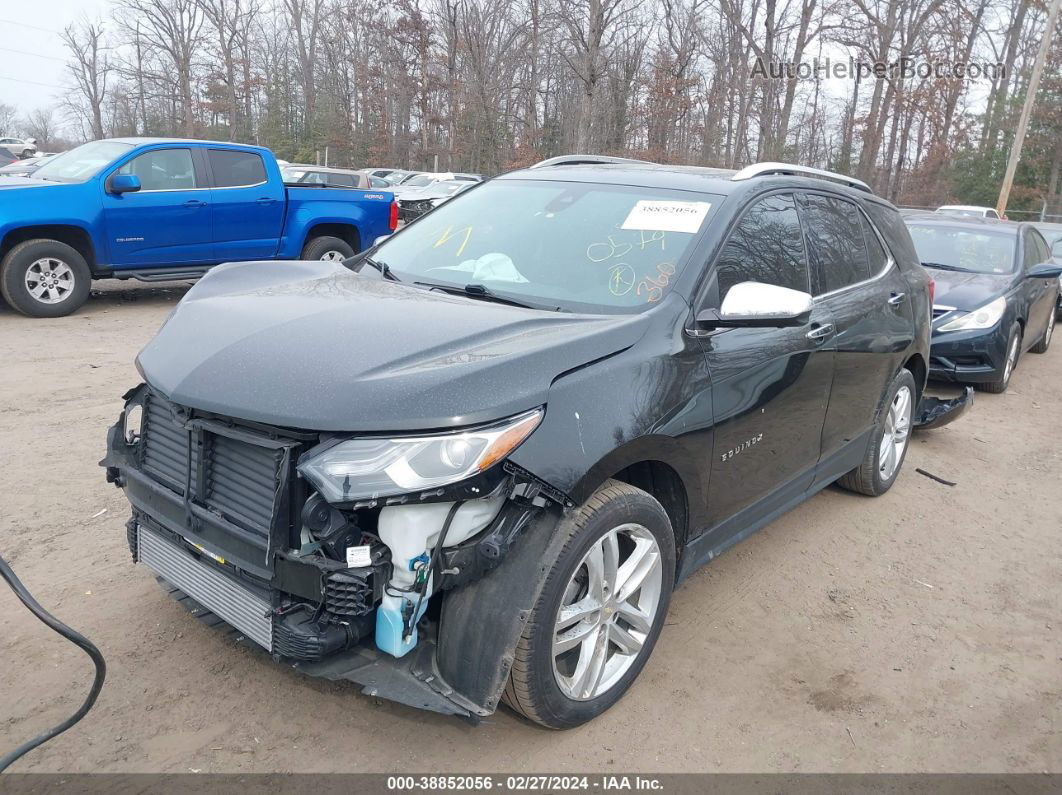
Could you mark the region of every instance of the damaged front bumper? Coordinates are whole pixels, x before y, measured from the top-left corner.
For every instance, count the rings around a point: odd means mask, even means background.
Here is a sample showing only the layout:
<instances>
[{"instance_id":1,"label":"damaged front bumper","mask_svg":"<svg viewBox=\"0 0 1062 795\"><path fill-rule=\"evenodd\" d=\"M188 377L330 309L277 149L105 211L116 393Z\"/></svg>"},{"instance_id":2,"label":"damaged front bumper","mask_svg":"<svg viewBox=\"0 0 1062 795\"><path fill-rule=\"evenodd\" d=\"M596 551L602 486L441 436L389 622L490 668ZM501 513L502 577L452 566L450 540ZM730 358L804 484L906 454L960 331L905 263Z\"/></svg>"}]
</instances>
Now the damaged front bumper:
<instances>
[{"instance_id":1,"label":"damaged front bumper","mask_svg":"<svg viewBox=\"0 0 1062 795\"><path fill-rule=\"evenodd\" d=\"M128 393L126 410L108 433L108 450L103 462L108 480L124 490L134 510L126 531L133 558L149 567L187 606L233 628L274 657L309 675L356 682L369 694L423 709L475 719L495 711L498 694L478 691L478 682L465 681L465 668L440 669L437 654L441 626L435 610L419 622L419 642L402 658L388 655L372 644L377 615L393 572L390 551L377 535L379 515L386 510L403 515L404 506L419 510L432 501L459 505L488 497L502 504L484 528L465 541L441 549L425 600L471 587L508 559L534 520L565 497L509 462L502 462L473 484L434 490L430 496L408 495L392 504L340 510L341 521L320 544L307 544L304 506L316 496L295 470L299 453L320 442L316 435L245 424L177 407L144 385ZM369 546L371 559L353 566L343 553L348 545ZM133 409L143 412L141 433L130 433L125 413Z\"/></svg>"},{"instance_id":2,"label":"damaged front bumper","mask_svg":"<svg viewBox=\"0 0 1062 795\"><path fill-rule=\"evenodd\" d=\"M974 389L970 386L966 386L961 394L955 398L947 399L931 396L923 396L918 405L913 424L915 430L931 430L940 428L953 422L960 417L974 404Z\"/></svg>"}]
</instances>

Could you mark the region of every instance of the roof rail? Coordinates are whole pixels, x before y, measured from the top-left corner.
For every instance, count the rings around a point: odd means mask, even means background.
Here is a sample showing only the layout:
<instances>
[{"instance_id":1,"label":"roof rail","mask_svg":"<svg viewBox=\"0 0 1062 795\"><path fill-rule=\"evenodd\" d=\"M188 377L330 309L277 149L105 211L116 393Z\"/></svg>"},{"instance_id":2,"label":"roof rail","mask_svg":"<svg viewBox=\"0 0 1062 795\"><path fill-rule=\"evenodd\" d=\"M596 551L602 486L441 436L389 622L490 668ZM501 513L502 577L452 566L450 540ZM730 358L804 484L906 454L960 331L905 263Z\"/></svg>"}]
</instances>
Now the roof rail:
<instances>
[{"instance_id":1,"label":"roof rail","mask_svg":"<svg viewBox=\"0 0 1062 795\"><path fill-rule=\"evenodd\" d=\"M613 156L604 155L571 154L558 156L544 160L529 166L530 169L556 166L607 164L649 164L649 161Z\"/></svg>"},{"instance_id":2,"label":"roof rail","mask_svg":"<svg viewBox=\"0 0 1062 795\"><path fill-rule=\"evenodd\" d=\"M822 169L778 162L765 162L748 166L740 170L731 177L731 181L740 181L762 176L775 175L790 175L824 179L841 183L854 188L873 194L873 191L867 183L851 177Z\"/></svg>"}]
</instances>

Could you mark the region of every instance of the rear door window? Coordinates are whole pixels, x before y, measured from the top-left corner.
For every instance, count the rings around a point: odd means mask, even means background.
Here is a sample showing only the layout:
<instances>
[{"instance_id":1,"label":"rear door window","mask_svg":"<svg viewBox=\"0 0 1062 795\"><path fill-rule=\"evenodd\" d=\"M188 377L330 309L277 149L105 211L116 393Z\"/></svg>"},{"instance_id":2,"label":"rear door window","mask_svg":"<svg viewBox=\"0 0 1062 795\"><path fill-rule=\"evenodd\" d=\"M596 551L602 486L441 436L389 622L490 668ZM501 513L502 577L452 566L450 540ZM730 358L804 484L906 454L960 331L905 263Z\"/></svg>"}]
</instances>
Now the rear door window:
<instances>
[{"instance_id":1,"label":"rear door window","mask_svg":"<svg viewBox=\"0 0 1062 795\"><path fill-rule=\"evenodd\" d=\"M716 274L720 305L726 294L735 284L750 281L785 287L805 292L809 292L809 275L799 219L792 194L775 194L755 201L746 211L730 236L717 261Z\"/></svg>"},{"instance_id":2,"label":"rear door window","mask_svg":"<svg viewBox=\"0 0 1062 795\"><path fill-rule=\"evenodd\" d=\"M326 178L327 184L332 186L347 187L355 187L355 180L353 176L346 174L327 173Z\"/></svg>"},{"instance_id":3,"label":"rear door window","mask_svg":"<svg viewBox=\"0 0 1062 795\"><path fill-rule=\"evenodd\" d=\"M819 296L868 279L872 274L863 232L860 209L853 203L843 199L816 194L801 194L800 201L804 231L811 267L813 293Z\"/></svg>"},{"instance_id":4,"label":"rear door window","mask_svg":"<svg viewBox=\"0 0 1062 795\"><path fill-rule=\"evenodd\" d=\"M255 153L231 150L218 150L212 149L207 153L214 179L214 187L221 188L250 186L260 184L266 181L266 171L261 156Z\"/></svg>"},{"instance_id":5,"label":"rear door window","mask_svg":"<svg viewBox=\"0 0 1062 795\"><path fill-rule=\"evenodd\" d=\"M889 256L874 229L864 215L859 214L868 255L869 266L871 275L876 275L884 269L889 260Z\"/></svg>"}]
</instances>

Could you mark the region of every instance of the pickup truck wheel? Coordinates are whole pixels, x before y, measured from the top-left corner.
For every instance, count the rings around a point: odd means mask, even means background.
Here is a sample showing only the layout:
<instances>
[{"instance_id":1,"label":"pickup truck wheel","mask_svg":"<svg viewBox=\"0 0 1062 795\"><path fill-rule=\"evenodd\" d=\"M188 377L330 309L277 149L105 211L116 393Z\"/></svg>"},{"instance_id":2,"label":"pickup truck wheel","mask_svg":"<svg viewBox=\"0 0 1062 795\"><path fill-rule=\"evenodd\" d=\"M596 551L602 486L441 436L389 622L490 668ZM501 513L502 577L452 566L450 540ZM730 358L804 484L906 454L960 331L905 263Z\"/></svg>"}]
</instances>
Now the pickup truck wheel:
<instances>
[{"instance_id":1,"label":"pickup truck wheel","mask_svg":"<svg viewBox=\"0 0 1062 795\"><path fill-rule=\"evenodd\" d=\"M34 239L16 245L4 258L0 268L0 292L9 305L21 313L33 317L60 317L72 313L88 299L91 283L91 273L83 257L73 248L56 240Z\"/></svg>"},{"instance_id":2,"label":"pickup truck wheel","mask_svg":"<svg viewBox=\"0 0 1062 795\"><path fill-rule=\"evenodd\" d=\"M553 564L517 647L503 698L506 704L525 717L548 728L565 729L583 724L608 709L624 695L644 666L661 630L675 583L675 538L670 522L661 504L646 492L624 483L609 480L557 529L569 537Z\"/></svg>"},{"instance_id":3,"label":"pickup truck wheel","mask_svg":"<svg viewBox=\"0 0 1062 795\"><path fill-rule=\"evenodd\" d=\"M903 464L908 447L912 428L917 390L913 375L906 369L901 369L889 385L879 405L877 419L861 465L841 477L836 483L845 489L870 496L881 496L892 486Z\"/></svg>"},{"instance_id":4,"label":"pickup truck wheel","mask_svg":"<svg viewBox=\"0 0 1062 795\"><path fill-rule=\"evenodd\" d=\"M356 254L352 246L340 238L331 236L324 236L310 240L305 246L302 253L302 260L313 260L342 261Z\"/></svg>"}]
</instances>

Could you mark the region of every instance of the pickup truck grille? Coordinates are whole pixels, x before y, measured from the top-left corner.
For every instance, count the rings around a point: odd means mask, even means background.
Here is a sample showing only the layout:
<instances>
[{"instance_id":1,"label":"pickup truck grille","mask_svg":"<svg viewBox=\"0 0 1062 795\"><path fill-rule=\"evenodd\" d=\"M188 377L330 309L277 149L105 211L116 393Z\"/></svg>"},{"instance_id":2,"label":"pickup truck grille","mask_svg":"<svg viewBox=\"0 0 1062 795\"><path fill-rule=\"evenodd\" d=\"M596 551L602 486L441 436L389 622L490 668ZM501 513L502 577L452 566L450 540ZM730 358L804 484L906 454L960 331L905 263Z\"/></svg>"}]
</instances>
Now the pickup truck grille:
<instances>
[{"instance_id":1,"label":"pickup truck grille","mask_svg":"<svg viewBox=\"0 0 1062 795\"><path fill-rule=\"evenodd\" d=\"M212 510L231 522L265 539L269 536L284 474L282 470L286 456L285 447L275 444L257 443L203 428L188 429L174 406L155 394L149 393L145 401L142 434L142 464L145 472L184 498L189 482L191 487L189 499Z\"/></svg>"}]
</instances>

